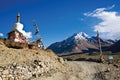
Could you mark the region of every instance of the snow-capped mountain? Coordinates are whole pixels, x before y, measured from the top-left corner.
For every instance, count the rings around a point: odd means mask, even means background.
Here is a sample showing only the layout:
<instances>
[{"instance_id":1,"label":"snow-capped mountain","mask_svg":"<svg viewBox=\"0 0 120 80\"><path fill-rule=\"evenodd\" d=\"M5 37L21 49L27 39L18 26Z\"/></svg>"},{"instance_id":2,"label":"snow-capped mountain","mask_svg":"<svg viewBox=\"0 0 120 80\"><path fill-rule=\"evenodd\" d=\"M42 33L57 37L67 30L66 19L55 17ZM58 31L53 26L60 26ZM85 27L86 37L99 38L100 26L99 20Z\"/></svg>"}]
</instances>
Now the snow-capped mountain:
<instances>
[{"instance_id":1,"label":"snow-capped mountain","mask_svg":"<svg viewBox=\"0 0 120 80\"><path fill-rule=\"evenodd\" d=\"M71 53L86 52L97 51L98 50L98 46L97 37L91 37L86 34L87 33L81 32L79 33L77 33L60 42L58 42L51 44L48 48L48 49L52 49L55 53L68 53L66 52ZM104 40L101 39L102 48L103 47L109 46L114 43L112 41Z\"/></svg>"}]
</instances>

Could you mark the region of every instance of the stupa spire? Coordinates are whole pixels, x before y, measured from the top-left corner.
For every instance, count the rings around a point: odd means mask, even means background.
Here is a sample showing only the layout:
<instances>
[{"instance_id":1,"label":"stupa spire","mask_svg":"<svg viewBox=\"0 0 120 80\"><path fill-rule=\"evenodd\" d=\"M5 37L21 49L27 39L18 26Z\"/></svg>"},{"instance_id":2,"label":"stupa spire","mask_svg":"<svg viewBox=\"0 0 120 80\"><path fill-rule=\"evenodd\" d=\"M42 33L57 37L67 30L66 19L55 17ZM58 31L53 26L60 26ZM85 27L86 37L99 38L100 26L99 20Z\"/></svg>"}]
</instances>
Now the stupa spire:
<instances>
[{"instance_id":1,"label":"stupa spire","mask_svg":"<svg viewBox=\"0 0 120 80\"><path fill-rule=\"evenodd\" d=\"M17 22L20 22L20 13L18 13L17 16Z\"/></svg>"}]
</instances>

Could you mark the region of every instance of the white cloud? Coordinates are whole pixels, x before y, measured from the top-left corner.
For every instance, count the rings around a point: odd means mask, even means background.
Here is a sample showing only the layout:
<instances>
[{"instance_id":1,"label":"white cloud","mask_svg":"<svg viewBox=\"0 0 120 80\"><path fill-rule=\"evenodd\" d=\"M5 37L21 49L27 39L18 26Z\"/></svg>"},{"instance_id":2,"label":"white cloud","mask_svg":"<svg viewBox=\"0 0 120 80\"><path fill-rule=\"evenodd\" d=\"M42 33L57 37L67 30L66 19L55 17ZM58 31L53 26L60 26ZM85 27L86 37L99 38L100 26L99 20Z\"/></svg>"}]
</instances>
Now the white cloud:
<instances>
[{"instance_id":1,"label":"white cloud","mask_svg":"<svg viewBox=\"0 0 120 80\"><path fill-rule=\"evenodd\" d=\"M120 39L120 15L118 15L118 12L114 11L107 11L111 9L116 5L113 5L113 6L106 8L99 8L90 13L91 12L85 13L83 14L86 16L88 16L97 18L101 20L102 20L102 21L94 26L94 31L98 31L97 30L100 32L100 36L103 38L110 39Z\"/></svg>"},{"instance_id":2,"label":"white cloud","mask_svg":"<svg viewBox=\"0 0 120 80\"><path fill-rule=\"evenodd\" d=\"M0 37L4 36L3 33L0 33Z\"/></svg>"}]
</instances>

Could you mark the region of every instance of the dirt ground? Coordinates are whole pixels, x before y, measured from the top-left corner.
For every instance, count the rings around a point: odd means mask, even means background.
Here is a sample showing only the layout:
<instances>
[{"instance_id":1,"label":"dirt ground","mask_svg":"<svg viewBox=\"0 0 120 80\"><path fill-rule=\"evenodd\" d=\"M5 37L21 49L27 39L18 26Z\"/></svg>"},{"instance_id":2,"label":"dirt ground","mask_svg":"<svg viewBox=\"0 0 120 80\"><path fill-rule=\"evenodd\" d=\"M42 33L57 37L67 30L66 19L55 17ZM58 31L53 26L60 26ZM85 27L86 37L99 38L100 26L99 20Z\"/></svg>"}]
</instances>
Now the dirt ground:
<instances>
[{"instance_id":1,"label":"dirt ground","mask_svg":"<svg viewBox=\"0 0 120 80\"><path fill-rule=\"evenodd\" d=\"M84 61L65 61L60 57L59 57L53 53L53 52L49 50L33 49L20 49L8 48L2 43L0 43L0 80L120 80L120 61L119 61L115 63L100 63Z\"/></svg>"},{"instance_id":2,"label":"dirt ground","mask_svg":"<svg viewBox=\"0 0 120 80\"><path fill-rule=\"evenodd\" d=\"M69 61L71 62L66 62L73 68L69 71L65 72L57 72L48 77L44 77L46 76L39 78L33 80L120 80L120 68L117 68L111 65L97 63L93 62L79 61Z\"/></svg>"}]
</instances>

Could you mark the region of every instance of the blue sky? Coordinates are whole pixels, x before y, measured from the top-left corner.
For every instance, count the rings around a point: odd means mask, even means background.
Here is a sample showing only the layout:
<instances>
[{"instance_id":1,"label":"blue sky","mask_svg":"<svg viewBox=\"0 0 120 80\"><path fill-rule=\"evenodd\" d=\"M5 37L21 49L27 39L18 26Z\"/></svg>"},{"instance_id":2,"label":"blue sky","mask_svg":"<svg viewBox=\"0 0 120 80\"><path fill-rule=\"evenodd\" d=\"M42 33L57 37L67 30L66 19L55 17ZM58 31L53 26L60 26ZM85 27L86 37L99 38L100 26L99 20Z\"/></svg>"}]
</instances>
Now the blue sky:
<instances>
[{"instance_id":1,"label":"blue sky","mask_svg":"<svg viewBox=\"0 0 120 80\"><path fill-rule=\"evenodd\" d=\"M83 32L84 32L90 35L90 36L95 35L94 29L95 31L96 27L94 26L98 26L101 21L104 21L103 16L102 18L98 16L99 14L96 16L92 15L88 15L91 13L95 14L97 13L93 13L96 9L101 8L108 8L114 5L112 8L107 10L108 13L111 12L116 12L117 14L115 14L118 17L120 16L117 15L120 12L120 0L0 0L0 33L2 33L5 35L2 37L6 37L6 34L13 29L13 25L16 21L16 16L18 12L21 14L21 23L24 24L24 30L28 32L32 32L33 35L35 31L35 29L32 22L34 20L36 20L40 30L40 36L38 36L32 35L33 39L37 38L41 36L43 39L43 43L47 46L54 42L60 41L74 34L74 33ZM103 10L104 13L106 10ZM119 20L117 17L116 21L117 20ZM84 14L86 13L87 15ZM102 34L102 31L101 32Z\"/></svg>"}]
</instances>

